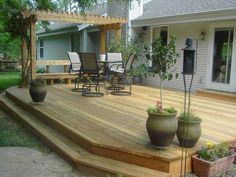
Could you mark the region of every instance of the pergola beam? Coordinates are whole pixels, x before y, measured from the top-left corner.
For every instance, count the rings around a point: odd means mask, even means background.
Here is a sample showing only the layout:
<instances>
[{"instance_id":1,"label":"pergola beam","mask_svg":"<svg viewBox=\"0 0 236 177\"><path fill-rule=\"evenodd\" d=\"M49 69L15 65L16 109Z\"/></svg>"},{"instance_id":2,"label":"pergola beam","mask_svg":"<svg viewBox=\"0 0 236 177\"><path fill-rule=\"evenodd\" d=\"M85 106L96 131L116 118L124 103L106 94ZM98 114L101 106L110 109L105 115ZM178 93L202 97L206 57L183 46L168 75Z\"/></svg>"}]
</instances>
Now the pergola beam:
<instances>
[{"instance_id":1,"label":"pergola beam","mask_svg":"<svg viewBox=\"0 0 236 177\"><path fill-rule=\"evenodd\" d=\"M98 25L115 24L120 23L122 24L127 22L128 21L124 18L116 17L102 16L92 15L88 15L86 14L82 15L78 13L66 13L60 12L42 11L24 11L23 14L26 17L33 15L35 15L37 19L37 21L50 21L57 22L74 23L78 23L91 24Z\"/></svg>"}]
</instances>

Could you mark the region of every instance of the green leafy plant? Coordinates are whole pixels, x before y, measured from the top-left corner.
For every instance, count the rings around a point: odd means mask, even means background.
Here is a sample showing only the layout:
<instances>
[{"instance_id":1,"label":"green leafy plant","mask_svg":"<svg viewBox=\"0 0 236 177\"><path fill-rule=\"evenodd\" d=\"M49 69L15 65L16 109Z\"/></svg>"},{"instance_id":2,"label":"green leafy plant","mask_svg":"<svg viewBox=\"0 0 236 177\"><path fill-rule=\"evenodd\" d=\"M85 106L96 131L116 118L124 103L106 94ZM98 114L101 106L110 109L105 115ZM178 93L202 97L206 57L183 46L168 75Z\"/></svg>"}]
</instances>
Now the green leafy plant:
<instances>
[{"instance_id":1,"label":"green leafy plant","mask_svg":"<svg viewBox=\"0 0 236 177\"><path fill-rule=\"evenodd\" d=\"M160 110L162 113L163 109L163 82L166 80L172 80L175 72L176 68L174 67L176 63L179 56L179 55L176 51L175 45L174 43L176 38L173 36L171 36L168 44L167 45L163 44L162 40L161 38L157 38L151 45L151 49L146 46L145 49L146 58L152 61L152 66L149 71L149 72L153 74L153 76L157 74L159 76L160 80ZM177 78L179 74L175 73L175 78Z\"/></svg>"},{"instance_id":2,"label":"green leafy plant","mask_svg":"<svg viewBox=\"0 0 236 177\"><path fill-rule=\"evenodd\" d=\"M142 38L143 35L140 35L139 37L131 39L126 45L122 40L116 40L115 38L110 41L109 42L107 47L107 51L110 52L117 52L122 53L122 58L126 61L131 53L132 53L136 54L137 58L140 58L143 52L144 47L143 43Z\"/></svg>"},{"instance_id":3,"label":"green leafy plant","mask_svg":"<svg viewBox=\"0 0 236 177\"><path fill-rule=\"evenodd\" d=\"M230 145L228 142L221 142L223 143L215 144L211 143L207 143L206 146L202 147L197 153L199 158L206 160L211 162L216 160L230 155L231 154Z\"/></svg>"},{"instance_id":4,"label":"green leafy plant","mask_svg":"<svg viewBox=\"0 0 236 177\"><path fill-rule=\"evenodd\" d=\"M174 107L171 107L162 109L162 104L161 106L160 101L157 101L157 104L154 106L150 106L145 110L149 113L159 113L167 115L177 113L177 112Z\"/></svg>"},{"instance_id":5,"label":"green leafy plant","mask_svg":"<svg viewBox=\"0 0 236 177\"><path fill-rule=\"evenodd\" d=\"M130 74L132 76L140 76L142 79L143 76L146 77L148 76L148 69L146 65L141 63L139 65L135 66L131 69Z\"/></svg>"},{"instance_id":6,"label":"green leafy plant","mask_svg":"<svg viewBox=\"0 0 236 177\"><path fill-rule=\"evenodd\" d=\"M183 113L185 112L180 113L180 116L179 114L178 119L191 122L192 121L200 121L201 119L192 112L191 111L188 113Z\"/></svg>"}]
</instances>

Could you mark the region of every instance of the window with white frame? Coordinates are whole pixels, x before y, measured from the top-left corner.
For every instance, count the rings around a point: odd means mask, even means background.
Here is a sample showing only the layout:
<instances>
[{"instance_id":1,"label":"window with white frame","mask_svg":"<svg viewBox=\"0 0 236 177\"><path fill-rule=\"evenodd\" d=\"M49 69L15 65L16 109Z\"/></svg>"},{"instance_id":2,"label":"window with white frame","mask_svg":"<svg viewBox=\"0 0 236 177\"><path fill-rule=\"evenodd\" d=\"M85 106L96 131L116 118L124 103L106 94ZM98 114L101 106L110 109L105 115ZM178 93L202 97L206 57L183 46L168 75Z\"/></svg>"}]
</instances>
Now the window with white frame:
<instances>
[{"instance_id":1,"label":"window with white frame","mask_svg":"<svg viewBox=\"0 0 236 177\"><path fill-rule=\"evenodd\" d=\"M168 26L154 26L150 29L152 29L151 38L151 43L155 41L156 39L160 37L162 39L162 43L163 45L167 45L168 41ZM150 61L149 66L152 67L153 65L152 61Z\"/></svg>"},{"instance_id":2,"label":"window with white frame","mask_svg":"<svg viewBox=\"0 0 236 177\"><path fill-rule=\"evenodd\" d=\"M162 40L162 43L165 45L167 45L168 39L168 26L163 26L159 27L152 27L152 42L153 42L157 39L155 38L159 38L159 36Z\"/></svg>"},{"instance_id":3,"label":"window with white frame","mask_svg":"<svg viewBox=\"0 0 236 177\"><path fill-rule=\"evenodd\" d=\"M43 40L40 40L39 43L39 54L40 58L43 58L44 56L44 45Z\"/></svg>"}]
</instances>

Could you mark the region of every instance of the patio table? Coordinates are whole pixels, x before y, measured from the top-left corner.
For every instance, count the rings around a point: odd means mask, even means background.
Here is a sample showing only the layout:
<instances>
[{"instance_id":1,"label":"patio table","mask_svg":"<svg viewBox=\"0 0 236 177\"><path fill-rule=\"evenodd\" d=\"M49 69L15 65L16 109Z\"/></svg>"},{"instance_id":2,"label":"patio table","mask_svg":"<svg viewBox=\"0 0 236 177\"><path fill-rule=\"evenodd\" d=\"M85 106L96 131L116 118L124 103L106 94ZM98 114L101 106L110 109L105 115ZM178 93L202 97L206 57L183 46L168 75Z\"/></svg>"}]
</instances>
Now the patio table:
<instances>
[{"instance_id":1,"label":"patio table","mask_svg":"<svg viewBox=\"0 0 236 177\"><path fill-rule=\"evenodd\" d=\"M108 68L109 64L113 64L115 65L116 64L120 64L123 62L116 60L118 61L113 61L103 60L99 60L97 61L98 63L100 68L103 68L104 77L106 77L106 79L110 79L108 78L109 66Z\"/></svg>"}]
</instances>

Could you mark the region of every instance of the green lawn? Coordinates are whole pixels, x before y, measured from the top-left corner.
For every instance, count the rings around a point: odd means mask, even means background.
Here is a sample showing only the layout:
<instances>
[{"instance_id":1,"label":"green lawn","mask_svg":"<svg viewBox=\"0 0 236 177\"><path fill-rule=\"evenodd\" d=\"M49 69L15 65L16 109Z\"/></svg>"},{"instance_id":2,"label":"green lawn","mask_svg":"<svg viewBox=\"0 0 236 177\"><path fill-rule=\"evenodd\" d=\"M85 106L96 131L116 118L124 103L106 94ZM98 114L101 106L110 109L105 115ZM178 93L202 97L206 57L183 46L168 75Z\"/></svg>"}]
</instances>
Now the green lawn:
<instances>
[{"instance_id":1,"label":"green lawn","mask_svg":"<svg viewBox=\"0 0 236 177\"><path fill-rule=\"evenodd\" d=\"M0 72L0 92L6 89L11 86L18 85L20 83L21 79L20 72Z\"/></svg>"},{"instance_id":2,"label":"green lawn","mask_svg":"<svg viewBox=\"0 0 236 177\"><path fill-rule=\"evenodd\" d=\"M23 126L19 123L14 120L7 114L2 111L0 107L0 147L10 147L8 146L17 147L27 147L36 149L42 152L47 152L49 151L48 147L43 144L37 137L33 135Z\"/></svg>"}]
</instances>

